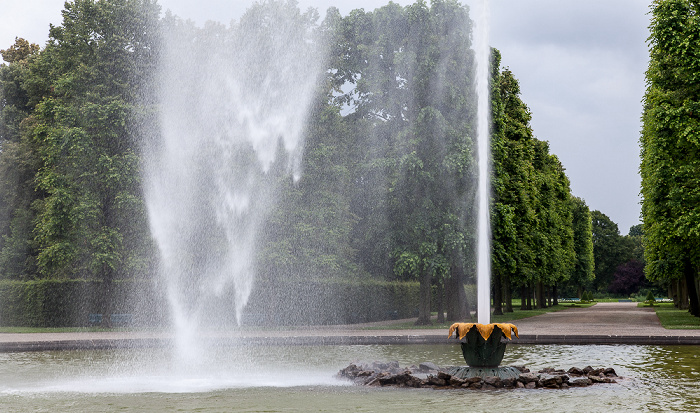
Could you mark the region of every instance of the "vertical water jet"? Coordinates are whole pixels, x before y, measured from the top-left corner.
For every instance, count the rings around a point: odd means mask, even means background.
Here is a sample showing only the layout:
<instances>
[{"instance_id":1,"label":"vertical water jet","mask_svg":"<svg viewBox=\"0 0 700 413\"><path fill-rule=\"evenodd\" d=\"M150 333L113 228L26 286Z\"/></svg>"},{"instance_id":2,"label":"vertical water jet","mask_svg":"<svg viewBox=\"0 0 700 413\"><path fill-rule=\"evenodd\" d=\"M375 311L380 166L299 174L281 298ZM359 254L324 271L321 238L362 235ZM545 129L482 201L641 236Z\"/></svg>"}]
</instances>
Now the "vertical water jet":
<instances>
[{"instance_id":1,"label":"vertical water jet","mask_svg":"<svg viewBox=\"0 0 700 413\"><path fill-rule=\"evenodd\" d=\"M489 89L490 50L489 41L489 23L490 17L489 0L479 0L476 15L474 41L477 71L478 121L477 127L478 151L478 214L477 281L478 323L483 324L490 324L490 272L491 266L490 235L490 189L489 176L490 172L489 161L490 146L489 123L490 96Z\"/></svg>"},{"instance_id":2,"label":"vertical water jet","mask_svg":"<svg viewBox=\"0 0 700 413\"><path fill-rule=\"evenodd\" d=\"M256 242L268 212L276 204L280 176L271 176L277 173L298 177L306 117L323 64L323 54L313 36L313 20L300 18L300 12L293 3L269 2L255 5L236 23L229 28L209 21L203 29L173 17L166 20L158 89L160 96L160 141L147 150L146 197L152 233L160 251L161 279L170 307L169 312L175 336L178 359L193 364L202 352L202 332L239 326L256 278Z\"/></svg>"}]
</instances>

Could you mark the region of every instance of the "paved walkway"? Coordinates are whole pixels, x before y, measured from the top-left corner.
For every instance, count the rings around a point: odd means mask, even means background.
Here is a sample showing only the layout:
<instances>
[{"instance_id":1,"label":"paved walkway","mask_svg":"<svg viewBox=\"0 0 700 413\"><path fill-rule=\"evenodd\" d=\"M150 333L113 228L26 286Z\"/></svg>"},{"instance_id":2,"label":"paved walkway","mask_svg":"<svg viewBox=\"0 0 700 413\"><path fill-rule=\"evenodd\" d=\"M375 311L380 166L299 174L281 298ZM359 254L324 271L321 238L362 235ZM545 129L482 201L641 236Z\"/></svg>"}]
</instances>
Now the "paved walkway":
<instances>
[{"instance_id":1,"label":"paved walkway","mask_svg":"<svg viewBox=\"0 0 700 413\"><path fill-rule=\"evenodd\" d=\"M638 308L635 303L599 303L589 308L573 308L513 322L519 328L520 338L512 340L514 344L685 344L700 345L700 330L666 330L661 326L652 308ZM429 344L454 342L454 338L447 340L447 331L442 329L376 330L361 329L356 326L322 326L291 329L250 329L201 335L200 340L216 340L225 344L286 344L293 345L316 344ZM0 352L17 351L150 347L159 347L173 345L172 337L168 333L146 332L78 332L74 333L36 333L20 334L0 333Z\"/></svg>"}]
</instances>

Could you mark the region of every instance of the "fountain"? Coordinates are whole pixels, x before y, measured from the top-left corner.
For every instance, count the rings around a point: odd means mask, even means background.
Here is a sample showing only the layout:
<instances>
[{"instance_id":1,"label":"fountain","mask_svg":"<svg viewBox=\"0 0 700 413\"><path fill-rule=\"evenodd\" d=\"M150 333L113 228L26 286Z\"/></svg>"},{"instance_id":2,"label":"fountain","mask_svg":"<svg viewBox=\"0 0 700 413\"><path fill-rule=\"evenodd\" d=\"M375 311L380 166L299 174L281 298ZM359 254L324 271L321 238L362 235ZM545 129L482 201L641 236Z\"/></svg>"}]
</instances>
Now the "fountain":
<instances>
[{"instance_id":1,"label":"fountain","mask_svg":"<svg viewBox=\"0 0 700 413\"><path fill-rule=\"evenodd\" d=\"M463 356L469 367L455 367L447 372L451 375L463 379L475 377L498 377L502 379L519 377L521 372L514 367L499 367L505 353L507 341L511 339L511 330L518 337L517 327L512 324L504 323L485 324L475 323L455 323L450 327L448 337L454 333L461 341L461 347Z\"/></svg>"},{"instance_id":2,"label":"fountain","mask_svg":"<svg viewBox=\"0 0 700 413\"><path fill-rule=\"evenodd\" d=\"M451 375L461 378L496 376L502 378L518 377L520 372L512 367L498 367L503 359L507 341L511 339L511 329L518 335L517 328L511 324L490 324L490 262L491 258L490 243L490 179L490 155L490 64L491 52L489 44L490 15L489 0L480 0L478 4L475 22L476 29L474 39L477 70L478 122L477 128L479 173L478 186L478 235L477 258L477 296L478 302L477 313L478 323L455 323L450 327L448 337L455 333L461 341L462 354L469 367L457 367L449 371Z\"/></svg>"},{"instance_id":3,"label":"fountain","mask_svg":"<svg viewBox=\"0 0 700 413\"><path fill-rule=\"evenodd\" d=\"M299 179L305 120L324 61L322 50L310 38L310 28L299 26L299 11L276 2L254 5L232 29L211 23L203 29L175 20L166 25L163 56L160 66L160 100L162 104L160 142L147 147L146 197L152 233L159 247L162 279L171 310L178 360L188 360L203 354L201 335L206 329L215 330L231 327L229 313L235 316L234 325L240 325L255 281L255 245L267 213L277 202L275 171L287 171Z\"/></svg>"}]
</instances>

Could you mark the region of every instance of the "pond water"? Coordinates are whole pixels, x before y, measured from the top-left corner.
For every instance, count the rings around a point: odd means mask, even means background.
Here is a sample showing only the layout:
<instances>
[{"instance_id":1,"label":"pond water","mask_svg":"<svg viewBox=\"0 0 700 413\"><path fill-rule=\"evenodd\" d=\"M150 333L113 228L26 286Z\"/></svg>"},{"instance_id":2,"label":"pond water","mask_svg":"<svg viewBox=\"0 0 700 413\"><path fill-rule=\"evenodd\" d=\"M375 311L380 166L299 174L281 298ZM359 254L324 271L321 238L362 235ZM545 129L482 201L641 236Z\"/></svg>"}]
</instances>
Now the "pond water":
<instances>
[{"instance_id":1,"label":"pond water","mask_svg":"<svg viewBox=\"0 0 700 413\"><path fill-rule=\"evenodd\" d=\"M8 353L0 354L0 412L98 412L163 411L318 412L492 411L496 409L520 412L541 411L700 411L700 346L565 346L561 345L509 346L503 365L525 365L533 370L546 367L567 368L574 366L613 367L624 379L620 383L562 390L494 390L490 391L374 388L355 386L334 377L338 370L355 361L398 361L405 366L430 360L440 365L463 365L459 347L454 345L396 345L392 346L314 346L221 348L215 363L197 359L187 364L171 359L170 352L159 349L132 351L75 351Z\"/></svg>"}]
</instances>

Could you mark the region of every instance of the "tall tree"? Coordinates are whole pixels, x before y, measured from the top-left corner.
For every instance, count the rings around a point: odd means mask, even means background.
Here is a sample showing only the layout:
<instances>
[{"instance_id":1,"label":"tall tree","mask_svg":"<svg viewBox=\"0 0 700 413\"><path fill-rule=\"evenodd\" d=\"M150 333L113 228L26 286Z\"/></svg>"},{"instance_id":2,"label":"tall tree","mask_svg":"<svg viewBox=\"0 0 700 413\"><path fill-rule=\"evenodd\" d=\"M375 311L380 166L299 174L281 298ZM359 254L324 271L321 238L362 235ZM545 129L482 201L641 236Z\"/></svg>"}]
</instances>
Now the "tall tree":
<instances>
[{"instance_id":1,"label":"tall tree","mask_svg":"<svg viewBox=\"0 0 700 413\"><path fill-rule=\"evenodd\" d=\"M574 246L576 258L574 267L569 280L567 284L574 288L579 298L580 298L584 290L589 287L595 278L595 266L592 223L591 212L583 199L576 197L572 197L573 222Z\"/></svg>"},{"instance_id":2,"label":"tall tree","mask_svg":"<svg viewBox=\"0 0 700 413\"><path fill-rule=\"evenodd\" d=\"M8 65L0 65L0 278L23 279L35 276L37 252L32 239L32 229L36 215L32 205L39 195L35 190L34 177L38 168L38 157L37 148L27 132L35 121L29 116L32 109L30 96L24 85L28 82L30 61L36 59L39 53L39 46L18 37L12 46L0 52Z\"/></svg>"},{"instance_id":3,"label":"tall tree","mask_svg":"<svg viewBox=\"0 0 700 413\"><path fill-rule=\"evenodd\" d=\"M155 64L159 6L149 0L119 0L111 1L77 0L65 4L62 25L51 28L49 43L31 70L36 84L45 83L49 88L38 98L34 114L36 122L31 131L32 138L38 143L41 163L35 179L38 190L45 195L36 203L38 214L34 235L39 251L37 259L40 273L46 277L71 277L96 278L102 281L104 311L110 311L112 281L120 277L130 277L144 272L148 259L148 229L140 186L139 133L134 121L138 116L137 106L144 94L143 81L151 75Z\"/></svg>"},{"instance_id":4,"label":"tall tree","mask_svg":"<svg viewBox=\"0 0 700 413\"><path fill-rule=\"evenodd\" d=\"M650 49L649 67L646 73L647 88L644 100L643 126L641 138L642 213L644 222L646 273L651 280L666 282L683 279L688 291L691 314L700 317L700 303L696 286L700 257L700 119L700 44L700 3L690 0L655 0L652 5L649 43Z\"/></svg>"}]
</instances>

